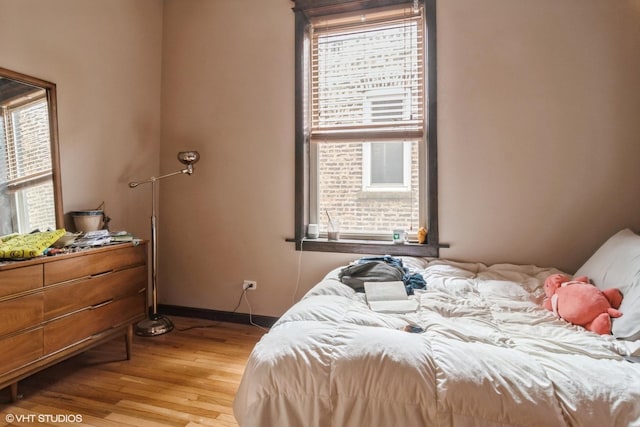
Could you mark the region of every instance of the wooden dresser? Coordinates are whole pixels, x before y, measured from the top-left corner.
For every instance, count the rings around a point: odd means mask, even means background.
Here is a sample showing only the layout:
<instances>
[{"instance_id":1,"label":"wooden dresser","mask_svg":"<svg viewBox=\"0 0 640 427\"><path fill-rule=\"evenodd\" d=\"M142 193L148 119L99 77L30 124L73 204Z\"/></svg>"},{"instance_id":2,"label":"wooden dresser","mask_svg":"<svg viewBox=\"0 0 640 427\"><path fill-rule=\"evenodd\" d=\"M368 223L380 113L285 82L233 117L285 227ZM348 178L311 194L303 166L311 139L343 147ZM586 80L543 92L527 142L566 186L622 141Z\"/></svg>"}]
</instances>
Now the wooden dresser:
<instances>
[{"instance_id":1,"label":"wooden dresser","mask_svg":"<svg viewBox=\"0 0 640 427\"><path fill-rule=\"evenodd\" d=\"M147 249L145 244L136 245L125 243L71 253L14 262L0 262L0 390L11 385L11 399L16 400L18 381L36 372L117 336L125 338L127 360L130 358L134 324L147 316Z\"/></svg>"}]
</instances>

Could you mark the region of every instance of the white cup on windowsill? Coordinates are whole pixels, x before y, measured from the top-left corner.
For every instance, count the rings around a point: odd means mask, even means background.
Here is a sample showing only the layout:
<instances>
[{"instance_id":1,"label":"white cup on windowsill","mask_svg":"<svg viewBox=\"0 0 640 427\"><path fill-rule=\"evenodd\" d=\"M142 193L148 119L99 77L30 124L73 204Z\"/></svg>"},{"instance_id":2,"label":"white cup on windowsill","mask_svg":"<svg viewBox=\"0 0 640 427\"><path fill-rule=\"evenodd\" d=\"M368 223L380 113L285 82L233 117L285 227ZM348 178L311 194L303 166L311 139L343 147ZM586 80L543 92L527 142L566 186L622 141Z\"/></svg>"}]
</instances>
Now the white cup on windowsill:
<instances>
[{"instance_id":1,"label":"white cup on windowsill","mask_svg":"<svg viewBox=\"0 0 640 427\"><path fill-rule=\"evenodd\" d=\"M318 224L314 224L312 223L307 225L307 237L311 239L317 239L319 236L319 228Z\"/></svg>"},{"instance_id":2,"label":"white cup on windowsill","mask_svg":"<svg viewBox=\"0 0 640 427\"><path fill-rule=\"evenodd\" d=\"M392 239L394 244L405 244L408 240L408 232L403 229L394 229L392 233Z\"/></svg>"}]
</instances>

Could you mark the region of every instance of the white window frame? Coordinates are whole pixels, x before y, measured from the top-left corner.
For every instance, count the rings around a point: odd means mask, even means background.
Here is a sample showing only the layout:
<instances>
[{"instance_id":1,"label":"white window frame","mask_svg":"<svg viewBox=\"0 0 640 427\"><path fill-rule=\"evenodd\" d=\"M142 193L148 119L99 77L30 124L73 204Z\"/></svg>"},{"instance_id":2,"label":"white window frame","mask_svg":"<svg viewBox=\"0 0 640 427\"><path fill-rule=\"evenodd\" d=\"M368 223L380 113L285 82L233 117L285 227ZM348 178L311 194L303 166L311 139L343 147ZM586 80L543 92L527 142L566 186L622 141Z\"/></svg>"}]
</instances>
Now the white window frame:
<instances>
[{"instance_id":1,"label":"white window frame","mask_svg":"<svg viewBox=\"0 0 640 427\"><path fill-rule=\"evenodd\" d=\"M363 180L362 187L363 191L370 192L406 192L411 191L411 153L412 143L406 141L401 143L403 144L403 182L396 184L376 184L371 182L372 164L371 154L372 144L375 143L367 142L363 143L363 171L362 176ZM379 142L374 142L382 144L394 142L394 141L385 142L381 141Z\"/></svg>"}]
</instances>

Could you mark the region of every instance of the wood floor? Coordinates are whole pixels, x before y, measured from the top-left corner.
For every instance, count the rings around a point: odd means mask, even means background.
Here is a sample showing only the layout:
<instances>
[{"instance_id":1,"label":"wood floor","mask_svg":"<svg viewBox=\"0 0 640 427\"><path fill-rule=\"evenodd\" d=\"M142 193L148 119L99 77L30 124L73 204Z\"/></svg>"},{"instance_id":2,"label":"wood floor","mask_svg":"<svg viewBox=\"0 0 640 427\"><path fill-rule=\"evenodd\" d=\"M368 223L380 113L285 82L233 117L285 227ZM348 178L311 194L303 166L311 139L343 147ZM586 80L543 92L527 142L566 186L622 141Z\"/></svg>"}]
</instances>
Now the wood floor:
<instances>
[{"instance_id":1,"label":"wood floor","mask_svg":"<svg viewBox=\"0 0 640 427\"><path fill-rule=\"evenodd\" d=\"M39 425L137 426L237 426L232 410L232 402L251 349L265 332L255 326L176 317L171 317L177 327L168 334L148 338L135 336L132 359L126 360L124 339L114 340L36 374L20 382L18 391L23 396L16 403L9 403L9 389L0 391L0 425Z\"/></svg>"}]
</instances>

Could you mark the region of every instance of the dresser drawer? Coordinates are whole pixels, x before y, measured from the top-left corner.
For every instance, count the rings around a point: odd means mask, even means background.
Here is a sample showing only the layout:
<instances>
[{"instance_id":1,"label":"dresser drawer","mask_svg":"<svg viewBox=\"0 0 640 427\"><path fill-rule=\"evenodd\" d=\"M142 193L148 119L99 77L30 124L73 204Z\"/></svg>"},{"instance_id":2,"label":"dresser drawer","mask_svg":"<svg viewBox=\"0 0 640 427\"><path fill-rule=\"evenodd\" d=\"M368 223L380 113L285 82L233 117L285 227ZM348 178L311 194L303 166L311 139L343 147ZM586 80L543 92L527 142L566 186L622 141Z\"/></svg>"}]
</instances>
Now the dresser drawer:
<instances>
[{"instance_id":1,"label":"dresser drawer","mask_svg":"<svg viewBox=\"0 0 640 427\"><path fill-rule=\"evenodd\" d=\"M43 265L33 265L31 266L23 267L2 271L1 275L0 294L0 298L10 295L16 294L43 287Z\"/></svg>"},{"instance_id":2,"label":"dresser drawer","mask_svg":"<svg viewBox=\"0 0 640 427\"><path fill-rule=\"evenodd\" d=\"M3 349L0 353L0 375L20 367L38 359L43 356L42 347L42 342L43 330L41 326L40 328L18 335L3 339L0 339L0 349Z\"/></svg>"},{"instance_id":3,"label":"dresser drawer","mask_svg":"<svg viewBox=\"0 0 640 427\"><path fill-rule=\"evenodd\" d=\"M148 274L146 242L135 245L131 244L111 245L52 256L39 257L24 261L0 262L0 389L11 385L11 399L17 399L17 382L33 373L118 336L125 338L127 358L131 357L132 324L146 318Z\"/></svg>"},{"instance_id":4,"label":"dresser drawer","mask_svg":"<svg viewBox=\"0 0 640 427\"><path fill-rule=\"evenodd\" d=\"M53 286L46 287L44 291L44 317L46 321L73 311L96 305L109 300L137 294L147 289L147 270L145 265L91 277L86 279Z\"/></svg>"},{"instance_id":5,"label":"dresser drawer","mask_svg":"<svg viewBox=\"0 0 640 427\"><path fill-rule=\"evenodd\" d=\"M49 353L59 350L89 338L93 335L123 324L132 323L145 317L146 309L146 292L134 295L118 300L110 301L104 304L63 317L45 325L44 330L44 352Z\"/></svg>"},{"instance_id":6,"label":"dresser drawer","mask_svg":"<svg viewBox=\"0 0 640 427\"><path fill-rule=\"evenodd\" d=\"M35 326L40 325L43 320L43 298L42 291L38 293L6 300L0 303L0 336L6 335L13 332ZM0 353L4 350L0 347Z\"/></svg>"},{"instance_id":7,"label":"dresser drawer","mask_svg":"<svg viewBox=\"0 0 640 427\"><path fill-rule=\"evenodd\" d=\"M44 284L45 286L74 279L96 275L115 270L123 269L127 267L146 264L146 245L130 246L110 251L108 257L101 253L95 253L84 256L62 259L55 262L46 263L44 266Z\"/></svg>"}]
</instances>

